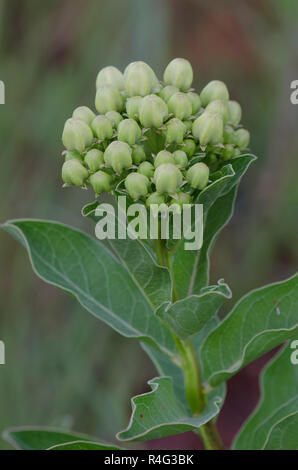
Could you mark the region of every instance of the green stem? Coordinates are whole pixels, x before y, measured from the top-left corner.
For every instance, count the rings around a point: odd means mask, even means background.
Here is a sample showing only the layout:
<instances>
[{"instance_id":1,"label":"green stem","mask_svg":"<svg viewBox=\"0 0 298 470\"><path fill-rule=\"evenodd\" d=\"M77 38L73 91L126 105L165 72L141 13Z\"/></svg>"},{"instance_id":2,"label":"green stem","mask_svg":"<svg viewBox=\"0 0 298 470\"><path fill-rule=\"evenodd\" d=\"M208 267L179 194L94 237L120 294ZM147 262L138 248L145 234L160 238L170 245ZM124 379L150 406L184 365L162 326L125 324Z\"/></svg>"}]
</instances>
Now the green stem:
<instances>
[{"instance_id":1,"label":"green stem","mask_svg":"<svg viewBox=\"0 0 298 470\"><path fill-rule=\"evenodd\" d=\"M191 412L195 415L199 415L203 410L206 405L206 401L202 386L199 365L193 346L191 342L183 342L172 332L181 360L181 366L184 376L186 395ZM206 450L223 450L225 449L215 424L213 420L201 426L199 432L204 444ZM156 251L157 259L159 264L168 268L169 270L172 282L172 302L178 301L178 296L173 273L170 254L167 249L165 241L160 238L156 242Z\"/></svg>"}]
</instances>

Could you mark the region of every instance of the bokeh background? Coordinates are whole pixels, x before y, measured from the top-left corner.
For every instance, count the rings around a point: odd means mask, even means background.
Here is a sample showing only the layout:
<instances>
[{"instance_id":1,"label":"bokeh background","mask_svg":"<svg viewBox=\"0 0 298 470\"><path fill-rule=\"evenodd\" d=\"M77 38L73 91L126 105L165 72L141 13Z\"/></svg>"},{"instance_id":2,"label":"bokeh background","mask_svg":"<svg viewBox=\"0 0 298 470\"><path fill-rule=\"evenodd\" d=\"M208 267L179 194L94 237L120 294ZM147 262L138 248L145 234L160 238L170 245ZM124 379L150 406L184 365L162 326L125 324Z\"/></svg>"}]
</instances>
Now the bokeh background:
<instances>
[{"instance_id":1,"label":"bokeh background","mask_svg":"<svg viewBox=\"0 0 298 470\"><path fill-rule=\"evenodd\" d=\"M195 71L195 86L200 89L212 78L222 79L228 84L232 97L242 104L244 111L243 123L252 133L251 150L261 158L250 169L241 186L234 218L221 235L212 256L212 280L224 277L232 288L235 301L249 289L289 276L296 270L298 256L297 227L298 186L297 182L298 108L290 103L290 82L298 78L298 51L297 47L298 5L297 0L233 0L227 1L177 0L0 0L0 78L6 84L6 105L0 107L0 140L1 144L0 189L1 221L19 217L31 217L55 219L92 232L93 227L80 216L81 206L90 200L91 195L76 189L62 190L60 177L61 159L61 133L64 122L78 105L93 105L96 74L101 67L113 64L122 69L133 60L145 60L161 75L171 58L182 56L191 60ZM130 413L130 396L147 390L146 381L157 373L137 343L122 338L77 305L74 299L38 280L32 272L25 251L6 234L0 233L0 337L6 344L7 365L0 367L0 430L24 424L62 426L112 440L117 431L127 425ZM219 425L224 441L228 445L239 426L254 407L258 396L257 374L269 356L250 365L229 382L229 395ZM153 442L144 446L161 449L196 449L199 445L197 436L186 435ZM0 440L0 448L5 449L9 445Z\"/></svg>"}]
</instances>

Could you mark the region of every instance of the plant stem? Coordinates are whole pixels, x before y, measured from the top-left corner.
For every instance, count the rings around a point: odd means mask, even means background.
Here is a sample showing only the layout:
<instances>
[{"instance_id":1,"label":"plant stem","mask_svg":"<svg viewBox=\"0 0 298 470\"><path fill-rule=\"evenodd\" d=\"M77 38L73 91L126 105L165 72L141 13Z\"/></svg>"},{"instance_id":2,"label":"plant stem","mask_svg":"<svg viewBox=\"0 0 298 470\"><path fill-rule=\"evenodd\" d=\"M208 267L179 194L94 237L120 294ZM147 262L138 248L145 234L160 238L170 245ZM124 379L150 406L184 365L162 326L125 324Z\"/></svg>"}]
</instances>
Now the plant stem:
<instances>
[{"instance_id":1,"label":"plant stem","mask_svg":"<svg viewBox=\"0 0 298 470\"><path fill-rule=\"evenodd\" d=\"M181 365L184 375L185 387L187 400L191 411L194 415L199 415L203 410L206 405L206 399L203 391L199 365L193 345L191 342L183 342L172 332L181 360ZM212 420L200 427L199 432L206 450L223 450L225 449L215 424ZM168 268L171 277L172 285L172 302L178 301L178 295L175 283L171 262L171 258L166 246L165 240L159 238L156 242L156 251L157 259L159 264Z\"/></svg>"}]
</instances>

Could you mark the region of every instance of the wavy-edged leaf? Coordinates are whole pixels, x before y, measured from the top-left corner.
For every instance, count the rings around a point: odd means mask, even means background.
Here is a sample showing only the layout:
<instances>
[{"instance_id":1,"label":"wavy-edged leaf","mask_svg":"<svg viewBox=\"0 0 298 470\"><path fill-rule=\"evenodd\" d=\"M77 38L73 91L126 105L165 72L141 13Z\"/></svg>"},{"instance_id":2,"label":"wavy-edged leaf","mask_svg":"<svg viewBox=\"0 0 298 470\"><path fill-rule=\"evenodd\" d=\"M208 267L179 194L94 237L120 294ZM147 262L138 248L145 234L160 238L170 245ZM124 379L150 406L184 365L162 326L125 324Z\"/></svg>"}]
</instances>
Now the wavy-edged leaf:
<instances>
[{"instance_id":1,"label":"wavy-edged leaf","mask_svg":"<svg viewBox=\"0 0 298 470\"><path fill-rule=\"evenodd\" d=\"M54 446L63 445L72 442L88 443L92 443L102 447L102 449L121 449L113 444L103 443L98 442L93 437L80 433L47 427L28 427L11 428L3 432L3 438L15 448L23 450L45 450Z\"/></svg>"},{"instance_id":2,"label":"wavy-edged leaf","mask_svg":"<svg viewBox=\"0 0 298 470\"><path fill-rule=\"evenodd\" d=\"M55 445L46 450L66 450L77 451L86 450L90 451L99 450L125 450L112 444L104 444L96 442L88 441L73 441L75 442L64 443L66 444Z\"/></svg>"},{"instance_id":3,"label":"wavy-edged leaf","mask_svg":"<svg viewBox=\"0 0 298 470\"><path fill-rule=\"evenodd\" d=\"M217 285L208 287L201 290L200 294L187 297L172 304L164 305L161 308L157 310L157 315L161 317L171 328L177 336L184 340L197 333L202 330L212 317L214 317L224 301L231 298L232 294L228 286L221 279Z\"/></svg>"},{"instance_id":4,"label":"wavy-edged leaf","mask_svg":"<svg viewBox=\"0 0 298 470\"><path fill-rule=\"evenodd\" d=\"M271 431L265 444L264 450L298 450L298 412L285 418L275 425Z\"/></svg>"},{"instance_id":5,"label":"wavy-edged leaf","mask_svg":"<svg viewBox=\"0 0 298 470\"><path fill-rule=\"evenodd\" d=\"M250 416L235 439L234 448L238 450L251 450L267 448L274 448L275 443L279 442L279 446L287 445L295 439L296 445L296 449L298 449L298 427L297 423L298 411L298 368L291 363L291 349L287 345L283 350L276 355L265 368L262 373L260 381L261 391L261 397L255 412ZM296 428L293 428L293 422L296 422ZM286 437L294 437L287 441ZM288 433L291 428L292 436ZM296 412L296 419L292 418ZM281 449L286 449L286 447L277 447Z\"/></svg>"},{"instance_id":6,"label":"wavy-edged leaf","mask_svg":"<svg viewBox=\"0 0 298 470\"><path fill-rule=\"evenodd\" d=\"M175 394L173 386L173 379L170 377L160 377L152 379L148 383L153 391L137 396L132 399L132 416L129 425L124 431L118 433L117 438L121 441L143 441L160 438L193 430L199 430L200 427L215 417L219 412L222 401L222 397L218 395L216 390L211 393L208 397L208 404L199 416L192 416L188 409L182 406Z\"/></svg>"},{"instance_id":7,"label":"wavy-edged leaf","mask_svg":"<svg viewBox=\"0 0 298 470\"><path fill-rule=\"evenodd\" d=\"M149 250L140 239L132 240L129 238L123 240L115 238L114 240L110 239L105 240L105 244L115 253L129 273L144 291L152 304L156 308L171 298L171 281L168 269L157 264ZM99 204L97 201L84 207L82 211L83 215L96 222L100 219L96 214L96 210Z\"/></svg>"},{"instance_id":8,"label":"wavy-edged leaf","mask_svg":"<svg viewBox=\"0 0 298 470\"><path fill-rule=\"evenodd\" d=\"M204 214L204 236L203 245L201 249L197 251L184 250L184 242L180 243L173 260L173 267L175 275L175 282L179 297L183 298L192 294L198 294L201 288L207 285L209 280L209 256L215 239L219 233L228 222L233 214L235 200L239 183L242 177L256 157L252 155L243 155L243 156L233 159L231 163L225 168L229 170L200 193L196 203L203 204Z\"/></svg>"},{"instance_id":9,"label":"wavy-edged leaf","mask_svg":"<svg viewBox=\"0 0 298 470\"><path fill-rule=\"evenodd\" d=\"M204 368L204 378L211 386L215 386L229 378L247 364L278 345L298 334L298 318L297 314L298 304L298 274L289 279L257 289L244 296L225 319L206 339L201 348L200 354Z\"/></svg>"},{"instance_id":10,"label":"wavy-edged leaf","mask_svg":"<svg viewBox=\"0 0 298 470\"><path fill-rule=\"evenodd\" d=\"M170 355L176 350L171 334L161 321L154 313L155 309L142 288L105 246L101 243L80 231L56 222L33 220L10 221L1 227L7 231L16 238L26 247L34 270L40 278L74 295L81 304L91 313L98 317L124 336L137 338L153 342L165 352Z\"/></svg>"}]
</instances>

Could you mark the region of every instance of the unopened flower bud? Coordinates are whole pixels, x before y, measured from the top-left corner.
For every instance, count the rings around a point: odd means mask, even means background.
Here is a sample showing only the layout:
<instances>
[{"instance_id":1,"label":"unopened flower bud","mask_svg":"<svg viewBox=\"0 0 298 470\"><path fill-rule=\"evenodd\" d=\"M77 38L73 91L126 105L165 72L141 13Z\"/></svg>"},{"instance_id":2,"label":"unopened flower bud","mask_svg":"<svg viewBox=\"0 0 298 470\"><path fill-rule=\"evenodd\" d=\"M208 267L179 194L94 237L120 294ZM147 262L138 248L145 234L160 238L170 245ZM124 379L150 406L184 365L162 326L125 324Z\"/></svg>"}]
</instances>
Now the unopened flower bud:
<instances>
[{"instance_id":1,"label":"unopened flower bud","mask_svg":"<svg viewBox=\"0 0 298 470\"><path fill-rule=\"evenodd\" d=\"M150 94L154 91L158 84L158 80L154 72L149 65L141 61L137 61L130 64L126 69L124 73L125 85L125 89L129 97L138 96L145 96Z\"/></svg>"},{"instance_id":2,"label":"unopened flower bud","mask_svg":"<svg viewBox=\"0 0 298 470\"><path fill-rule=\"evenodd\" d=\"M169 100L175 93L179 92L179 89L176 87L172 85L167 85L160 91L159 96L167 103Z\"/></svg>"},{"instance_id":3,"label":"unopened flower bud","mask_svg":"<svg viewBox=\"0 0 298 470\"><path fill-rule=\"evenodd\" d=\"M140 164L138 169L137 172L145 176L149 179L150 179L153 177L154 173L154 167L150 162L146 161L145 161Z\"/></svg>"},{"instance_id":4,"label":"unopened flower bud","mask_svg":"<svg viewBox=\"0 0 298 470\"><path fill-rule=\"evenodd\" d=\"M232 125L236 126L240 123L242 115L242 111L241 107L239 103L235 101L228 101L229 117L229 121Z\"/></svg>"},{"instance_id":5,"label":"unopened flower bud","mask_svg":"<svg viewBox=\"0 0 298 470\"><path fill-rule=\"evenodd\" d=\"M202 147L208 144L218 144L223 142L223 120L222 116L216 113L210 113L206 111L202 114L194 121L193 126L192 133L196 140L200 140L199 141Z\"/></svg>"},{"instance_id":6,"label":"unopened flower bud","mask_svg":"<svg viewBox=\"0 0 298 470\"><path fill-rule=\"evenodd\" d=\"M172 119L166 123L167 128L166 135L166 142L169 144L175 143L180 145L183 141L184 137L186 133L186 126L180 119L174 118Z\"/></svg>"},{"instance_id":7,"label":"unopened flower bud","mask_svg":"<svg viewBox=\"0 0 298 470\"><path fill-rule=\"evenodd\" d=\"M159 152L155 158L154 163L154 167L156 168L161 165L167 163L174 163L173 155L169 152L165 150L163 150Z\"/></svg>"},{"instance_id":8,"label":"unopened flower bud","mask_svg":"<svg viewBox=\"0 0 298 470\"><path fill-rule=\"evenodd\" d=\"M196 145L194 141L195 140L189 139L185 139L182 145L181 146L182 150L187 154L188 158L191 158L194 154L196 150Z\"/></svg>"},{"instance_id":9,"label":"unopened flower bud","mask_svg":"<svg viewBox=\"0 0 298 470\"><path fill-rule=\"evenodd\" d=\"M224 128L223 137L224 141L223 139L224 144L230 144L234 143L235 137L234 129L230 125L226 125Z\"/></svg>"},{"instance_id":10,"label":"unopened flower bud","mask_svg":"<svg viewBox=\"0 0 298 470\"><path fill-rule=\"evenodd\" d=\"M130 168L132 165L132 159L131 155L132 151L130 147L127 143L119 141L114 141L109 145L105 151L104 155L104 159L107 167L112 167L117 174L121 174L123 170Z\"/></svg>"},{"instance_id":11,"label":"unopened flower bud","mask_svg":"<svg viewBox=\"0 0 298 470\"><path fill-rule=\"evenodd\" d=\"M248 147L250 140L250 135L248 131L242 128L237 130L236 130L234 136L235 134L235 144L242 150L246 149Z\"/></svg>"},{"instance_id":12,"label":"unopened flower bud","mask_svg":"<svg viewBox=\"0 0 298 470\"><path fill-rule=\"evenodd\" d=\"M125 182L125 187L129 194L133 200L136 200L142 197L144 197L148 194L149 186L150 183L148 178L140 173L134 172L135 173L131 173L126 177Z\"/></svg>"},{"instance_id":13,"label":"unopened flower bud","mask_svg":"<svg viewBox=\"0 0 298 470\"><path fill-rule=\"evenodd\" d=\"M229 93L227 88L225 84L221 81L217 80L212 80L214 81L209 82L202 91L200 95L201 103L203 107L205 107L211 102L217 100L221 100L228 101L229 99Z\"/></svg>"},{"instance_id":14,"label":"unopened flower bud","mask_svg":"<svg viewBox=\"0 0 298 470\"><path fill-rule=\"evenodd\" d=\"M124 90L124 78L123 74L115 67L113 66L110 66L103 68L98 74L96 82L96 88L98 89L103 87L107 85L111 86L119 90L120 91Z\"/></svg>"},{"instance_id":15,"label":"unopened flower bud","mask_svg":"<svg viewBox=\"0 0 298 470\"><path fill-rule=\"evenodd\" d=\"M190 185L194 188L201 190L205 188L207 186L209 178L209 169L207 165L202 162L199 162L194 165L187 171L186 178Z\"/></svg>"},{"instance_id":16,"label":"unopened flower bud","mask_svg":"<svg viewBox=\"0 0 298 470\"><path fill-rule=\"evenodd\" d=\"M135 145L132 150L132 159L134 164L137 165L138 165L146 160L146 154L142 146L140 145Z\"/></svg>"},{"instance_id":17,"label":"unopened flower bud","mask_svg":"<svg viewBox=\"0 0 298 470\"><path fill-rule=\"evenodd\" d=\"M80 162L81 163L83 163L83 156L77 151L67 151L65 155L65 161L74 160L76 160Z\"/></svg>"},{"instance_id":18,"label":"unopened flower bud","mask_svg":"<svg viewBox=\"0 0 298 470\"><path fill-rule=\"evenodd\" d=\"M185 59L181 58L176 58L170 62L166 69L164 73L164 82L168 85L172 85L178 87L182 91L186 91L190 88L193 81L193 70L191 65L189 61Z\"/></svg>"},{"instance_id":19,"label":"unopened flower bud","mask_svg":"<svg viewBox=\"0 0 298 470\"><path fill-rule=\"evenodd\" d=\"M177 205L177 212L180 213L183 209L184 204L191 204L192 200L190 194L182 192L179 192L175 197L174 199L173 197L170 203L170 206L174 206Z\"/></svg>"},{"instance_id":20,"label":"unopened flower bud","mask_svg":"<svg viewBox=\"0 0 298 470\"><path fill-rule=\"evenodd\" d=\"M188 92L187 95L190 101L191 101L192 107L192 114L194 115L200 110L201 106L201 102L200 98L198 94L194 92Z\"/></svg>"},{"instance_id":21,"label":"unopened flower bud","mask_svg":"<svg viewBox=\"0 0 298 470\"><path fill-rule=\"evenodd\" d=\"M146 128L154 127L155 128L159 128L162 126L165 119L168 114L168 108L165 102L159 97L155 95L149 95L142 99L139 110L140 116L140 121L142 125Z\"/></svg>"},{"instance_id":22,"label":"unopened flower bud","mask_svg":"<svg viewBox=\"0 0 298 470\"><path fill-rule=\"evenodd\" d=\"M180 166L182 168L186 168L188 165L188 158L185 152L181 150L176 150L173 154L174 160L176 165Z\"/></svg>"},{"instance_id":23,"label":"unopened flower bud","mask_svg":"<svg viewBox=\"0 0 298 470\"><path fill-rule=\"evenodd\" d=\"M172 194L176 193L178 189L181 185L183 181L183 177L181 172L174 164L170 163L166 163L161 165L156 168L154 175L154 180L156 187L157 193L165 193Z\"/></svg>"},{"instance_id":24,"label":"unopened flower bud","mask_svg":"<svg viewBox=\"0 0 298 470\"><path fill-rule=\"evenodd\" d=\"M62 178L65 184L68 185L75 185L81 187L83 187L85 182L89 175L88 171L87 170L79 161L75 160L68 160L63 164L62 171Z\"/></svg>"},{"instance_id":25,"label":"unopened flower bud","mask_svg":"<svg viewBox=\"0 0 298 470\"><path fill-rule=\"evenodd\" d=\"M108 111L105 115L109 120L112 124L112 126L116 129L117 129L121 121L124 119L120 113L116 111Z\"/></svg>"},{"instance_id":26,"label":"unopened flower bud","mask_svg":"<svg viewBox=\"0 0 298 470\"><path fill-rule=\"evenodd\" d=\"M122 121L121 121L118 127L118 140L121 141L125 142L132 146L133 145L141 138L141 130L139 126L135 120L133 119L126 119Z\"/></svg>"},{"instance_id":27,"label":"unopened flower bud","mask_svg":"<svg viewBox=\"0 0 298 470\"><path fill-rule=\"evenodd\" d=\"M110 110L121 112L123 108L123 102L124 104L123 98L119 90L109 85L105 85L107 86L102 87L97 90L95 102L95 106L97 110L100 114L105 114Z\"/></svg>"},{"instance_id":28,"label":"unopened flower bud","mask_svg":"<svg viewBox=\"0 0 298 470\"><path fill-rule=\"evenodd\" d=\"M216 100L209 103L206 108L206 112L215 113L220 114L222 117L225 124L229 119L229 109L226 101L220 100Z\"/></svg>"},{"instance_id":29,"label":"unopened flower bud","mask_svg":"<svg viewBox=\"0 0 298 470\"><path fill-rule=\"evenodd\" d=\"M99 195L104 192L109 192L111 189L111 185L112 179L110 175L103 171L97 171L97 172L90 176L89 180L96 194Z\"/></svg>"},{"instance_id":30,"label":"unopened flower bud","mask_svg":"<svg viewBox=\"0 0 298 470\"><path fill-rule=\"evenodd\" d=\"M97 149L93 149L86 153L84 160L87 165L92 173L93 173L99 170L102 165L104 165L104 156L103 152Z\"/></svg>"},{"instance_id":31,"label":"unopened flower bud","mask_svg":"<svg viewBox=\"0 0 298 470\"><path fill-rule=\"evenodd\" d=\"M95 117L95 113L87 107L86 106L82 106L77 108L76 108L73 113L73 117L74 119L78 119L84 121L89 127Z\"/></svg>"},{"instance_id":32,"label":"unopened flower bud","mask_svg":"<svg viewBox=\"0 0 298 470\"><path fill-rule=\"evenodd\" d=\"M92 132L88 125L85 122L78 119L71 118L66 121L62 137L63 144L67 150L76 150L79 152L83 152L86 147L90 146L93 140Z\"/></svg>"},{"instance_id":33,"label":"unopened flower bud","mask_svg":"<svg viewBox=\"0 0 298 470\"><path fill-rule=\"evenodd\" d=\"M173 113L175 117L182 120L184 119L188 119L192 114L192 104L187 94L180 92L178 92L171 97L168 102L168 107L169 113Z\"/></svg>"},{"instance_id":34,"label":"unopened flower bud","mask_svg":"<svg viewBox=\"0 0 298 470\"><path fill-rule=\"evenodd\" d=\"M233 151L235 150L233 145L231 144L227 144L224 149L223 152L223 156L224 160L229 160L233 158L235 152Z\"/></svg>"},{"instance_id":35,"label":"unopened flower bud","mask_svg":"<svg viewBox=\"0 0 298 470\"><path fill-rule=\"evenodd\" d=\"M104 115L100 115L95 117L95 118L92 122L91 127L94 133L99 140L105 140L110 139L113 137L113 133L114 133L111 121L105 116Z\"/></svg>"},{"instance_id":36,"label":"unopened flower bud","mask_svg":"<svg viewBox=\"0 0 298 470\"><path fill-rule=\"evenodd\" d=\"M143 98L140 96L133 96L135 97L128 98L126 104L126 111L130 119L138 119L139 115L139 110L140 104Z\"/></svg>"},{"instance_id":37,"label":"unopened flower bud","mask_svg":"<svg viewBox=\"0 0 298 470\"><path fill-rule=\"evenodd\" d=\"M154 192L149 195L146 201L146 206L149 208L151 204L158 204L156 205L164 204L165 202L165 198L163 194L160 194L156 192Z\"/></svg>"}]
</instances>

